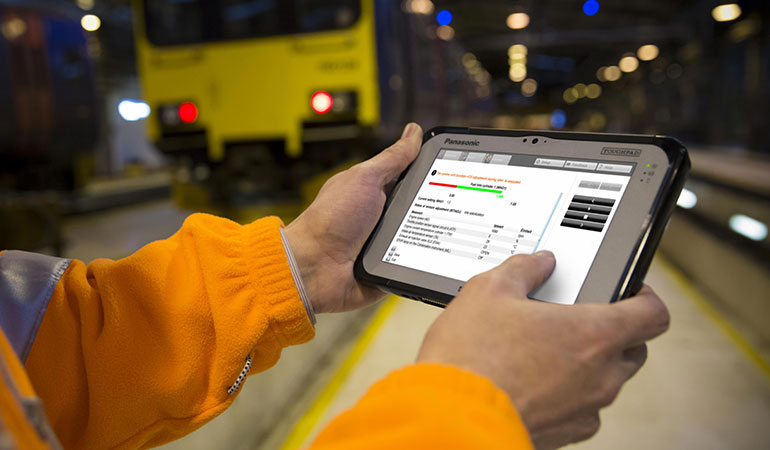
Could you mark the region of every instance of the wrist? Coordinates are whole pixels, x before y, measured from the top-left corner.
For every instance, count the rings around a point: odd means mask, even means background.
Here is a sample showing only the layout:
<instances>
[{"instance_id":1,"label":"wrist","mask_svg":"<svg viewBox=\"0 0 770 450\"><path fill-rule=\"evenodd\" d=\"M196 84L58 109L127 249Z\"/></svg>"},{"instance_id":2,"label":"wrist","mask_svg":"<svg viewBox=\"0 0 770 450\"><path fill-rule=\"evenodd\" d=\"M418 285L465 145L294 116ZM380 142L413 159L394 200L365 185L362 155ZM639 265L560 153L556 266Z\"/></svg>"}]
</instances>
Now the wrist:
<instances>
[{"instance_id":1,"label":"wrist","mask_svg":"<svg viewBox=\"0 0 770 450\"><path fill-rule=\"evenodd\" d=\"M284 235L288 247L287 252L287 257L289 252L293 255L296 266L299 270L299 275L304 286L307 300L310 304L310 308L316 313L325 312L317 297L316 265L317 259L313 255L313 245L312 238L308 238L309 235L296 220L284 228Z\"/></svg>"}]
</instances>

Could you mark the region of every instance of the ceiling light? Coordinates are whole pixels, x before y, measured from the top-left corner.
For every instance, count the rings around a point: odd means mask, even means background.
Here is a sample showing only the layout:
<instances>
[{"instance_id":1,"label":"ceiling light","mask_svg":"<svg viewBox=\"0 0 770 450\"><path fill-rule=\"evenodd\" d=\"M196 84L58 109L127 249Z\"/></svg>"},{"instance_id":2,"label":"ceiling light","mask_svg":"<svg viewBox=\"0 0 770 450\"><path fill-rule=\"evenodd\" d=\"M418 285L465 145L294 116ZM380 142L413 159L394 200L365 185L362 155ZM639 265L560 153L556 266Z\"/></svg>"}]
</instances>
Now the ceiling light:
<instances>
[{"instance_id":1,"label":"ceiling light","mask_svg":"<svg viewBox=\"0 0 770 450\"><path fill-rule=\"evenodd\" d=\"M517 82L523 81L526 77L527 73L526 66L520 63L516 63L511 66L509 72L509 77L512 81Z\"/></svg>"},{"instance_id":2,"label":"ceiling light","mask_svg":"<svg viewBox=\"0 0 770 450\"><path fill-rule=\"evenodd\" d=\"M643 61L650 61L655 59L659 54L659 48L655 45L650 44L641 46L638 50L637 53L638 58Z\"/></svg>"},{"instance_id":3,"label":"ceiling light","mask_svg":"<svg viewBox=\"0 0 770 450\"><path fill-rule=\"evenodd\" d=\"M455 35L455 29L448 25L442 25L437 28L436 33L437 37L445 41L451 40Z\"/></svg>"},{"instance_id":4,"label":"ceiling light","mask_svg":"<svg viewBox=\"0 0 770 450\"><path fill-rule=\"evenodd\" d=\"M81 19L81 25L84 30L91 32L95 31L99 29L101 25L101 21L99 17L95 15L91 14L85 14Z\"/></svg>"},{"instance_id":5,"label":"ceiling light","mask_svg":"<svg viewBox=\"0 0 770 450\"><path fill-rule=\"evenodd\" d=\"M434 9L434 4L429 0L407 0L404 4L404 8L407 12L417 14L427 15L432 13Z\"/></svg>"},{"instance_id":6,"label":"ceiling light","mask_svg":"<svg viewBox=\"0 0 770 450\"><path fill-rule=\"evenodd\" d=\"M465 53L462 57L461 62L462 60L462 64L466 67L466 69L471 67L478 61L473 53Z\"/></svg>"},{"instance_id":7,"label":"ceiling light","mask_svg":"<svg viewBox=\"0 0 770 450\"><path fill-rule=\"evenodd\" d=\"M628 73L634 72L639 66L639 60L635 56L631 55L627 55L622 58L621 59L618 65L621 71Z\"/></svg>"},{"instance_id":8,"label":"ceiling light","mask_svg":"<svg viewBox=\"0 0 770 450\"><path fill-rule=\"evenodd\" d=\"M509 28L516 30L526 28L530 22L530 18L528 14L524 13L511 13L507 18L506 23Z\"/></svg>"},{"instance_id":9,"label":"ceiling light","mask_svg":"<svg viewBox=\"0 0 770 450\"><path fill-rule=\"evenodd\" d=\"M695 193L687 189L683 189L681 192L679 197L677 201L677 206L686 209L692 209L697 203L697 197Z\"/></svg>"},{"instance_id":10,"label":"ceiling light","mask_svg":"<svg viewBox=\"0 0 770 450\"><path fill-rule=\"evenodd\" d=\"M577 83L574 87L578 99L585 97L585 93L586 85L582 83Z\"/></svg>"},{"instance_id":11,"label":"ceiling light","mask_svg":"<svg viewBox=\"0 0 770 450\"><path fill-rule=\"evenodd\" d=\"M529 97L533 96L536 92L538 87L538 83L534 79L528 78L523 81L521 88L522 93L525 97Z\"/></svg>"},{"instance_id":12,"label":"ceiling light","mask_svg":"<svg viewBox=\"0 0 770 450\"><path fill-rule=\"evenodd\" d=\"M755 241L762 241L768 236L768 228L766 224L751 217L741 214L735 214L729 218L729 225L732 230L746 237Z\"/></svg>"},{"instance_id":13,"label":"ceiling light","mask_svg":"<svg viewBox=\"0 0 770 450\"><path fill-rule=\"evenodd\" d=\"M605 71L607 68L606 66L602 66L597 70L596 75L597 79L602 82L608 81L605 76Z\"/></svg>"},{"instance_id":14,"label":"ceiling light","mask_svg":"<svg viewBox=\"0 0 770 450\"><path fill-rule=\"evenodd\" d=\"M77 0L76 3L78 7L84 10L90 10L94 8L94 0Z\"/></svg>"},{"instance_id":15,"label":"ceiling light","mask_svg":"<svg viewBox=\"0 0 770 450\"><path fill-rule=\"evenodd\" d=\"M509 59L515 59L513 60L525 58L527 56L528 50L526 46L522 44L515 44L508 48L508 53Z\"/></svg>"},{"instance_id":16,"label":"ceiling light","mask_svg":"<svg viewBox=\"0 0 770 450\"><path fill-rule=\"evenodd\" d=\"M617 81L621 76L621 71L619 67L614 65L612 66L608 66L604 71L604 76L607 81Z\"/></svg>"},{"instance_id":17,"label":"ceiling light","mask_svg":"<svg viewBox=\"0 0 770 450\"><path fill-rule=\"evenodd\" d=\"M602 87L595 83L592 83L585 87L585 96L590 99L595 99L597 98L601 95L602 91Z\"/></svg>"},{"instance_id":18,"label":"ceiling light","mask_svg":"<svg viewBox=\"0 0 770 450\"><path fill-rule=\"evenodd\" d=\"M712 17L718 22L722 22L731 21L737 19L741 14L741 9L739 5L735 3L730 4L723 4L716 7L712 10Z\"/></svg>"},{"instance_id":19,"label":"ceiling light","mask_svg":"<svg viewBox=\"0 0 770 450\"><path fill-rule=\"evenodd\" d=\"M19 37L25 33L27 29L26 23L20 18L16 17L12 17L0 25L0 31L7 40L11 41Z\"/></svg>"},{"instance_id":20,"label":"ceiling light","mask_svg":"<svg viewBox=\"0 0 770 450\"><path fill-rule=\"evenodd\" d=\"M563 99L566 103L571 104L576 102L578 98L578 96L577 91L573 88L569 88L564 91L563 95Z\"/></svg>"}]
</instances>

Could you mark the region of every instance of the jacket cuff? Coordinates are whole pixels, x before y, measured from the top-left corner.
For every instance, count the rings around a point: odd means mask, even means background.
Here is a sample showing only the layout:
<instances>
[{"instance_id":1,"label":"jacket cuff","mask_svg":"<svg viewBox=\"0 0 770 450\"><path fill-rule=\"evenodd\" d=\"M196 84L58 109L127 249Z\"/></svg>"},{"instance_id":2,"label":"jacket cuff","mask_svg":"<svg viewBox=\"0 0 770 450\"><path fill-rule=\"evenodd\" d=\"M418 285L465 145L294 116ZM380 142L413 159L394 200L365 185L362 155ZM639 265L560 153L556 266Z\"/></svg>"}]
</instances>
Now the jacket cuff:
<instances>
[{"instance_id":1,"label":"jacket cuff","mask_svg":"<svg viewBox=\"0 0 770 450\"><path fill-rule=\"evenodd\" d=\"M252 266L249 270L261 286L261 291L268 300L266 313L270 319L270 327L281 347L300 344L311 340L314 336L315 330L307 311L300 298L298 288L294 281L281 235L280 228L284 225L278 217L266 217L245 226L247 241L245 247L247 264Z\"/></svg>"},{"instance_id":2,"label":"jacket cuff","mask_svg":"<svg viewBox=\"0 0 770 450\"><path fill-rule=\"evenodd\" d=\"M465 409L472 415L471 411L479 408L498 416L504 419L514 433L520 436L526 436L531 444L531 439L523 422L507 394L487 378L470 371L464 370L454 366L432 363L418 363L390 373L387 377L375 384L370 390L368 395L387 396L408 390L418 389L427 392L433 392L445 399L455 398L460 403L466 405Z\"/></svg>"}]
</instances>

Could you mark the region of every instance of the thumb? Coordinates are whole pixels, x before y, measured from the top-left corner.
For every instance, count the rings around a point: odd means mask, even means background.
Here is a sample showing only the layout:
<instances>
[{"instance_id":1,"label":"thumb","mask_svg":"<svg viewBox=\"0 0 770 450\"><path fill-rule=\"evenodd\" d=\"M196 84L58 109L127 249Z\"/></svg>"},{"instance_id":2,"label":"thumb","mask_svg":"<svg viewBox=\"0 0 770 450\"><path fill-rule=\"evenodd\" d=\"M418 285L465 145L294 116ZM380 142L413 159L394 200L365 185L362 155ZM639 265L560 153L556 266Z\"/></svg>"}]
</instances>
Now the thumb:
<instances>
[{"instance_id":1,"label":"thumb","mask_svg":"<svg viewBox=\"0 0 770 450\"><path fill-rule=\"evenodd\" d=\"M509 258L499 266L493 270L496 276L504 277L510 286L514 294L520 297L525 298L527 294L538 287L550 276L554 269L556 262L553 254L549 251L541 251L531 255L517 255Z\"/></svg>"},{"instance_id":2,"label":"thumb","mask_svg":"<svg viewBox=\"0 0 770 450\"><path fill-rule=\"evenodd\" d=\"M391 146L369 160L366 164L373 168L377 174L381 185L385 185L390 182L406 169L416 157L419 152L422 141L422 129L417 123L409 123L404 129L401 138Z\"/></svg>"}]
</instances>

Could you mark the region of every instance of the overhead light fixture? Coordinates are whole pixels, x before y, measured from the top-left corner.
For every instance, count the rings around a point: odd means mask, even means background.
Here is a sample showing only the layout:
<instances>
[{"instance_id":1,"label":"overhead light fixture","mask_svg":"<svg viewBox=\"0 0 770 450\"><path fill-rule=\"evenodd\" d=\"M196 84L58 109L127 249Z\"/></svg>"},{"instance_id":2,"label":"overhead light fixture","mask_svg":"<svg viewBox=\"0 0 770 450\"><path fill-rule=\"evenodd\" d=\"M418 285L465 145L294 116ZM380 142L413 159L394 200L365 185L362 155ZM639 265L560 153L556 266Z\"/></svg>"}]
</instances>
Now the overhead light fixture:
<instances>
[{"instance_id":1,"label":"overhead light fixture","mask_svg":"<svg viewBox=\"0 0 770 450\"><path fill-rule=\"evenodd\" d=\"M578 99L578 94L575 88L567 88L563 93L563 99L566 103L571 104L575 103Z\"/></svg>"},{"instance_id":2,"label":"overhead light fixture","mask_svg":"<svg viewBox=\"0 0 770 450\"><path fill-rule=\"evenodd\" d=\"M448 25L442 25L437 28L436 33L437 37L442 40L446 41L450 40L455 36L455 32L454 28Z\"/></svg>"},{"instance_id":3,"label":"overhead light fixture","mask_svg":"<svg viewBox=\"0 0 770 450\"><path fill-rule=\"evenodd\" d=\"M517 30L526 28L530 22L530 18L528 14L521 12L517 13L513 13L508 16L506 22L507 26L511 29Z\"/></svg>"},{"instance_id":4,"label":"overhead light fixture","mask_svg":"<svg viewBox=\"0 0 770 450\"><path fill-rule=\"evenodd\" d=\"M85 10L92 10L94 7L94 0L77 0L76 3L79 8Z\"/></svg>"},{"instance_id":5,"label":"overhead light fixture","mask_svg":"<svg viewBox=\"0 0 770 450\"><path fill-rule=\"evenodd\" d=\"M639 66L639 60L635 56L631 55L627 55L620 59L618 66L621 71L628 73L634 72Z\"/></svg>"},{"instance_id":6,"label":"overhead light fixture","mask_svg":"<svg viewBox=\"0 0 770 450\"><path fill-rule=\"evenodd\" d=\"M605 76L605 70L608 68L605 66L603 66L598 69L597 68L596 76L599 81L603 82L608 81Z\"/></svg>"},{"instance_id":7,"label":"overhead light fixture","mask_svg":"<svg viewBox=\"0 0 770 450\"><path fill-rule=\"evenodd\" d=\"M585 89L585 96L590 99L595 99L601 96L602 90L601 86L595 83L590 83L592 84L587 85Z\"/></svg>"},{"instance_id":8,"label":"overhead light fixture","mask_svg":"<svg viewBox=\"0 0 770 450\"><path fill-rule=\"evenodd\" d=\"M697 203L697 197L695 193L685 188L682 191L677 201L677 206L678 206L684 209L692 209Z\"/></svg>"},{"instance_id":9,"label":"overhead light fixture","mask_svg":"<svg viewBox=\"0 0 770 450\"><path fill-rule=\"evenodd\" d=\"M510 68L509 73L509 77L512 81L516 82L520 82L526 79L527 74L527 70L525 65L518 63L514 63Z\"/></svg>"},{"instance_id":10,"label":"overhead light fixture","mask_svg":"<svg viewBox=\"0 0 770 450\"><path fill-rule=\"evenodd\" d=\"M604 78L608 81L615 81L619 80L622 74L620 68L614 65L613 66L609 66L605 68L604 73Z\"/></svg>"},{"instance_id":11,"label":"overhead light fixture","mask_svg":"<svg viewBox=\"0 0 770 450\"><path fill-rule=\"evenodd\" d=\"M574 89L577 94L577 98L579 99L585 97L585 93L586 85L582 83L579 83L574 86Z\"/></svg>"},{"instance_id":12,"label":"overhead light fixture","mask_svg":"<svg viewBox=\"0 0 770 450\"><path fill-rule=\"evenodd\" d=\"M734 2L730 4L723 4L715 7L712 11L712 16L716 22L725 22L734 20L740 17L742 12L740 6Z\"/></svg>"},{"instance_id":13,"label":"overhead light fixture","mask_svg":"<svg viewBox=\"0 0 770 450\"><path fill-rule=\"evenodd\" d=\"M595 112L590 115L589 120L589 124L590 128L594 131L599 131L603 130L606 126L606 117L603 113L599 112Z\"/></svg>"},{"instance_id":14,"label":"overhead light fixture","mask_svg":"<svg viewBox=\"0 0 770 450\"><path fill-rule=\"evenodd\" d=\"M641 46L638 50L637 53L638 58L643 61L651 61L658 57L659 53L659 49L656 45L650 44Z\"/></svg>"},{"instance_id":15,"label":"overhead light fixture","mask_svg":"<svg viewBox=\"0 0 770 450\"><path fill-rule=\"evenodd\" d=\"M531 97L537 92L538 84L536 80L529 78L523 81L521 86L521 90L522 94L526 97Z\"/></svg>"},{"instance_id":16,"label":"overhead light fixture","mask_svg":"<svg viewBox=\"0 0 770 450\"><path fill-rule=\"evenodd\" d=\"M432 13L434 9L434 6L431 0L407 0L404 4L404 10L409 13L425 15L428 15Z\"/></svg>"},{"instance_id":17,"label":"overhead light fixture","mask_svg":"<svg viewBox=\"0 0 770 450\"><path fill-rule=\"evenodd\" d=\"M768 229L767 225L760 221L748 216L741 214L735 214L729 218L729 226L733 231L755 241L762 241L768 236Z\"/></svg>"},{"instance_id":18,"label":"overhead light fixture","mask_svg":"<svg viewBox=\"0 0 770 450\"><path fill-rule=\"evenodd\" d=\"M508 50L508 55L510 60L516 60L525 58L527 56L528 50L526 46L522 44L515 44L510 46Z\"/></svg>"},{"instance_id":19,"label":"overhead light fixture","mask_svg":"<svg viewBox=\"0 0 770 450\"><path fill-rule=\"evenodd\" d=\"M12 17L0 25L0 31L5 38L9 41L12 41L24 34L27 30L27 26L23 19L16 17Z\"/></svg>"},{"instance_id":20,"label":"overhead light fixture","mask_svg":"<svg viewBox=\"0 0 770 450\"><path fill-rule=\"evenodd\" d=\"M472 53L468 52L463 55L461 60L463 65L467 69L473 66L478 63L476 56Z\"/></svg>"},{"instance_id":21,"label":"overhead light fixture","mask_svg":"<svg viewBox=\"0 0 770 450\"><path fill-rule=\"evenodd\" d=\"M97 31L101 26L101 21L99 17L93 14L85 14L81 19L81 25L84 30L91 32Z\"/></svg>"}]
</instances>

